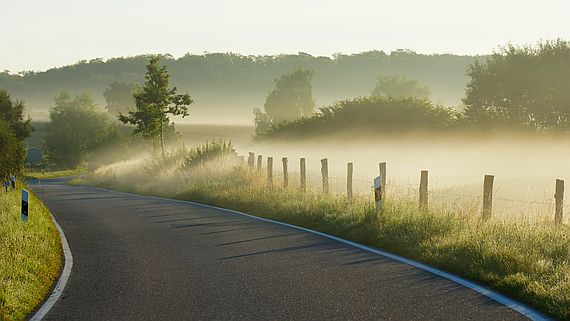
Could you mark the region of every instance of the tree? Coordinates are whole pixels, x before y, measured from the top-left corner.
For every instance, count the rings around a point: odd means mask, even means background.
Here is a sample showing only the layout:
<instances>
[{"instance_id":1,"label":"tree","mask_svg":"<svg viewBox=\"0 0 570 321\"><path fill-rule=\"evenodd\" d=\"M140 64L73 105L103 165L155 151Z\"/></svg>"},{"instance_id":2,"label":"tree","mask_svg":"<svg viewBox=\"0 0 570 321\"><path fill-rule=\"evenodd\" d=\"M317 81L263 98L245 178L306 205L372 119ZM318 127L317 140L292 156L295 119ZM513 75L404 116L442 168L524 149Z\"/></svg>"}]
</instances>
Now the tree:
<instances>
[{"instance_id":1,"label":"tree","mask_svg":"<svg viewBox=\"0 0 570 321\"><path fill-rule=\"evenodd\" d=\"M147 71L145 77L145 81L141 89L134 94L136 110L129 111L127 115L120 114L119 118L121 122L135 126L134 133L138 134L147 139L152 140L156 150L157 142L160 142L161 152L164 159L164 141L165 129L170 123L169 115L185 117L189 115L187 106L191 104L193 101L188 93L182 94L177 94L177 87L169 88L169 76L165 66L159 66L160 56L152 56L146 67Z\"/></svg>"},{"instance_id":2,"label":"tree","mask_svg":"<svg viewBox=\"0 0 570 321\"><path fill-rule=\"evenodd\" d=\"M115 115L121 114L125 114L135 109L135 102L133 96L135 89L135 85L131 83L125 82L120 82L116 81L111 83L109 87L105 89L103 93L106 103L105 108L111 113Z\"/></svg>"},{"instance_id":3,"label":"tree","mask_svg":"<svg viewBox=\"0 0 570 321\"><path fill-rule=\"evenodd\" d=\"M97 110L93 100L90 96L85 94L72 97L68 94L62 91L55 99L55 103L53 107L50 111L50 121L46 126L46 132L43 144L43 148L46 159L61 168L75 168L84 160L89 153L101 147L111 143L116 139L117 134L113 129L112 123L107 114Z\"/></svg>"},{"instance_id":4,"label":"tree","mask_svg":"<svg viewBox=\"0 0 570 321\"><path fill-rule=\"evenodd\" d=\"M429 88L424 86L420 86L417 80L409 78L403 75L382 75L382 74L377 77L376 85L372 92L372 96L395 97L411 97L423 99L429 98L430 94Z\"/></svg>"},{"instance_id":5,"label":"tree","mask_svg":"<svg viewBox=\"0 0 570 321\"><path fill-rule=\"evenodd\" d=\"M26 154L23 142L22 140L18 138L8 122L4 120L0 120L0 175L3 177L10 174L15 174L21 171L25 161L25 156Z\"/></svg>"},{"instance_id":6,"label":"tree","mask_svg":"<svg viewBox=\"0 0 570 321\"><path fill-rule=\"evenodd\" d=\"M536 130L570 130L570 63L570 42L558 40L543 42L534 47L530 46L518 47L509 45L487 59L485 63L476 62L468 67L468 74L471 78L466 87L466 94L463 101L466 106L464 114L467 121L477 127L502 128L512 128Z\"/></svg>"},{"instance_id":7,"label":"tree","mask_svg":"<svg viewBox=\"0 0 570 321\"><path fill-rule=\"evenodd\" d=\"M0 90L0 119L4 120L12 131L17 139L22 140L29 138L33 130L30 119L24 120L23 112L25 107L23 101L16 101L11 98L7 91Z\"/></svg>"},{"instance_id":8,"label":"tree","mask_svg":"<svg viewBox=\"0 0 570 321\"><path fill-rule=\"evenodd\" d=\"M265 102L264 107L266 113L273 121L278 122L285 120L293 120L303 116L310 117L315 108L315 101L313 97L312 88L313 71L300 68L292 72L284 74L275 80L275 88L268 95Z\"/></svg>"}]
</instances>

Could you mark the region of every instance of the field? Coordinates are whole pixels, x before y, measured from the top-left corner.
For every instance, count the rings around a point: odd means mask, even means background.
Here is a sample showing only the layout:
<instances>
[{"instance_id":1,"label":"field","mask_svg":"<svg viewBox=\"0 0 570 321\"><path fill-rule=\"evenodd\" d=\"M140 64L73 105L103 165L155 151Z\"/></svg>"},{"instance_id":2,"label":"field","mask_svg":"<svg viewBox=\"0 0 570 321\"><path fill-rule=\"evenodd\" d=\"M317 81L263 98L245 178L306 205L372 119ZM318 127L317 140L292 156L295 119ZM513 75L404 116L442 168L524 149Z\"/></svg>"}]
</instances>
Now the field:
<instances>
[{"instance_id":1,"label":"field","mask_svg":"<svg viewBox=\"0 0 570 321\"><path fill-rule=\"evenodd\" d=\"M35 195L30 194L29 221L25 223L21 222L20 213L20 198L22 185L19 185L17 190L6 193L3 189L0 194L0 264L0 320L24 320L48 294L57 278L62 264L62 250L59 235L51 220L51 216L48 211Z\"/></svg>"}]
</instances>

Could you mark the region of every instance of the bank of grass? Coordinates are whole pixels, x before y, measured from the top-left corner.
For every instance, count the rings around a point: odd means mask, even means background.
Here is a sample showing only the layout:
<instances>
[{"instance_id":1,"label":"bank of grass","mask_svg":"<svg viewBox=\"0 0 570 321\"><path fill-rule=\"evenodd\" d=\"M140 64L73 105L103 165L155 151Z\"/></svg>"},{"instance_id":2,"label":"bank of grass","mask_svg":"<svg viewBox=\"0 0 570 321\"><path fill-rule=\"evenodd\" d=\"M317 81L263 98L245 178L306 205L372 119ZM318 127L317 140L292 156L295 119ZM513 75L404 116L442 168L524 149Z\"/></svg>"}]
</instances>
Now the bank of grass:
<instances>
[{"instance_id":1,"label":"bank of grass","mask_svg":"<svg viewBox=\"0 0 570 321\"><path fill-rule=\"evenodd\" d=\"M570 229L568 225L559 227L543 224L518 224L514 222L491 221L483 224L477 221L477 213L468 216L451 212L444 209L424 213L417 209L417 204L404 200L388 199L380 212L376 211L370 195L359 196L349 203L344 196L324 196L319 193L301 193L295 188L284 189L280 187L267 188L266 179L260 174L253 174L243 168L237 168L232 173L198 180L175 193L167 193L161 189L130 185L117 179L99 177L91 182L101 186L145 194L150 194L194 201L242 211L248 213L313 229L379 248L426 263L490 286L496 290L561 320L570 320Z\"/></svg>"},{"instance_id":2,"label":"bank of grass","mask_svg":"<svg viewBox=\"0 0 570 321\"><path fill-rule=\"evenodd\" d=\"M22 186L19 184L17 191L5 192L3 188L0 193L0 320L24 320L49 293L58 276L62 262L62 249L59 235L51 219L49 212L36 196L30 193L29 212L29 219L27 223L23 223L20 216L21 208L21 190Z\"/></svg>"},{"instance_id":3,"label":"bank of grass","mask_svg":"<svg viewBox=\"0 0 570 321\"><path fill-rule=\"evenodd\" d=\"M25 172L24 175L26 178L33 179L44 179L62 177L74 176L83 174L87 173L87 169L81 168L77 168L79 169L74 169L54 171L44 171L38 170Z\"/></svg>"}]
</instances>

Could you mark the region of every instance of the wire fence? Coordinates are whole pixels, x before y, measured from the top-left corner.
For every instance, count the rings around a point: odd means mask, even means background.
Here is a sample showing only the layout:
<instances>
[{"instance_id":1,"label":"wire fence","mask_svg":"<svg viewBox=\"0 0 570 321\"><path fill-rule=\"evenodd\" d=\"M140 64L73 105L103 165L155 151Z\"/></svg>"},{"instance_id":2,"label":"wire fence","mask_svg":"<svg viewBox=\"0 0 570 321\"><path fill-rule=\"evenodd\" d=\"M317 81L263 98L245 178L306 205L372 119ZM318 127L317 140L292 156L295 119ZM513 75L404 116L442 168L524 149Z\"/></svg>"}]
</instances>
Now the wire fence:
<instances>
[{"instance_id":1,"label":"wire fence","mask_svg":"<svg viewBox=\"0 0 570 321\"><path fill-rule=\"evenodd\" d=\"M532 194L533 198L521 199L507 195L500 188L496 188L492 200L492 214L494 218L507 219L514 219L524 222L553 222L557 208L553 191L542 196ZM429 186L427 193L429 197L429 207L434 210L451 211L467 215L479 215L483 210L483 179L481 185L455 186L438 186L437 181ZM395 199L413 202L419 202L420 188L420 182L410 182L409 178L406 183L401 179L390 179L388 174L386 182L385 198L390 199ZM373 201L374 193L373 177L366 179L362 177L353 177L351 181L352 194L368 197ZM348 177L337 174L327 177L329 194L348 195ZM306 189L313 192L323 192L323 176L312 171L306 171ZM289 169L298 167L288 163L288 186L294 188L300 185L301 171ZM273 178L274 184L284 184L283 169L280 161L274 162L273 167ZM254 169L265 171L266 167L258 168L257 157L254 163ZM562 219L562 223L568 223L568 216ZM570 205L561 206L560 210L570 208Z\"/></svg>"}]
</instances>

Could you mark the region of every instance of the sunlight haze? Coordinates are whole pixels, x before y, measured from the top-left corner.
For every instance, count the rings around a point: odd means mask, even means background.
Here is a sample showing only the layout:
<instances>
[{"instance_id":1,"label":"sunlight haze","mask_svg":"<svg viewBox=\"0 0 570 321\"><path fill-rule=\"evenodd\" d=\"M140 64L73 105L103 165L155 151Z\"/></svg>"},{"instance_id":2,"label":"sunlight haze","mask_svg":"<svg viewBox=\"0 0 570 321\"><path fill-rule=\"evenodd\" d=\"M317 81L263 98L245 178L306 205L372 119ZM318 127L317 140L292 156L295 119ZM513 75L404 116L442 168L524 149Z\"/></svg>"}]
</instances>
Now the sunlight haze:
<instances>
[{"instance_id":1,"label":"sunlight haze","mask_svg":"<svg viewBox=\"0 0 570 321\"><path fill-rule=\"evenodd\" d=\"M1 0L0 5L2 16L0 36L4 42L0 54L0 70L9 70L13 73L25 70L42 70L74 63L82 59L105 58L153 53L169 53L177 57L186 53L219 52L236 52L246 54L270 54L306 52L315 55L331 55L337 52L353 53L371 50L389 51L400 48L411 49L423 53L487 54L510 41L516 44L533 43L541 39L570 38L570 24L566 16L570 9L570 2L562 0L530 1L499 1L483 0L476 2L443 0L429 1L386 1L356 0L352 1L296 0L283 1L239 0L193 1L171 0L162 1L106 0L88 2L65 0L43 1L11 1Z\"/></svg>"}]
</instances>

